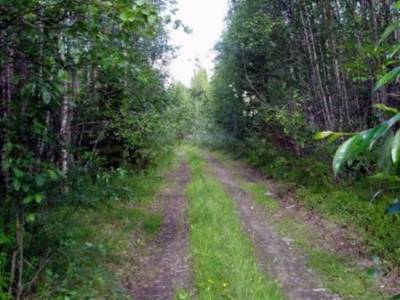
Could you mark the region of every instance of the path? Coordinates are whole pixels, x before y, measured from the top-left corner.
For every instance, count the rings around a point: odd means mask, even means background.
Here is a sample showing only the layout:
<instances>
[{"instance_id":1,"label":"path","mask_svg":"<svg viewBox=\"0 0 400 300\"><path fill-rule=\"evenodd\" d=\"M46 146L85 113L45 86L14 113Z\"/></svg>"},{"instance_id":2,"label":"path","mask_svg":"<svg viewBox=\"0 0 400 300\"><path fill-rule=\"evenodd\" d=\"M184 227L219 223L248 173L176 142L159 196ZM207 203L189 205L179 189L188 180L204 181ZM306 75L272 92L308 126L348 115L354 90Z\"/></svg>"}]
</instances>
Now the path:
<instances>
[{"instance_id":1,"label":"path","mask_svg":"<svg viewBox=\"0 0 400 300\"><path fill-rule=\"evenodd\" d=\"M183 158L180 163L179 167L172 171L167 176L167 186L160 194L156 202L157 210L163 211L163 222L157 235L145 248L141 257L137 268L138 272L130 279L127 285L128 289L136 300L167 300L174 299L175 295L179 290L192 291L191 267L188 252L188 236L187 203L184 194L186 185L190 178L190 173L186 162Z\"/></svg>"},{"instance_id":2,"label":"path","mask_svg":"<svg viewBox=\"0 0 400 300\"><path fill-rule=\"evenodd\" d=\"M196 299L195 286L190 256L189 237L189 224L187 210L186 187L191 177L188 164L182 159L179 166L167 175L167 185L159 194L153 208L163 214L163 222L157 235L146 244L133 273L126 286L135 300L167 300L182 299L176 296L180 291L184 291L185 299ZM238 215L244 232L249 236L254 248L254 254L261 270L278 281L285 298L292 300L341 300L339 296L331 294L323 286L316 273L307 266L307 260L304 254L291 247L291 244L278 234L266 211L266 207L256 203L250 194L241 188L239 180L235 175L238 170L227 168L217 159L207 152L205 158L210 171L224 187L228 195L235 201ZM252 178L256 181L260 178Z\"/></svg>"},{"instance_id":3,"label":"path","mask_svg":"<svg viewBox=\"0 0 400 300\"><path fill-rule=\"evenodd\" d=\"M282 289L285 295L288 299L299 300L310 300L339 299L339 297L328 293L322 286L316 275L307 266L305 257L298 254L276 233L273 227L269 222L265 213L265 208L255 203L248 193L239 187L239 183L235 179L231 171L224 167L222 163L208 153L207 158L216 175L224 186L231 197L236 201L239 215L242 221L244 228L249 234L254 246L256 255L260 266L265 272L269 272L282 283Z\"/></svg>"}]
</instances>

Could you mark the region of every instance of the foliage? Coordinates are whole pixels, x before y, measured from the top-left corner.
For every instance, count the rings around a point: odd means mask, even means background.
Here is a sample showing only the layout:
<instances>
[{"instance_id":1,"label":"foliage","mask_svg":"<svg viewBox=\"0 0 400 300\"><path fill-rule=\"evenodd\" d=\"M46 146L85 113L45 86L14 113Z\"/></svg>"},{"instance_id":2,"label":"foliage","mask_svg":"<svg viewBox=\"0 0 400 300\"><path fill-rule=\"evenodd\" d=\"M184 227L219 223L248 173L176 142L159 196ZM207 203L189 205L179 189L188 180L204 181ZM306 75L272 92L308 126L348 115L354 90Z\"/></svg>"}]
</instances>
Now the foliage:
<instances>
[{"instance_id":1,"label":"foliage","mask_svg":"<svg viewBox=\"0 0 400 300\"><path fill-rule=\"evenodd\" d=\"M226 29L217 48L218 53L216 70L211 82L212 103L210 110L218 127L228 133L229 144L218 148L230 150L234 157L244 157L272 178L283 181L297 191L299 198L308 208L320 211L327 217L358 228L366 242L371 253L379 255L394 264L398 264L397 242L390 226L397 223L396 216L389 215L399 209L398 202L392 200L398 189L398 139L398 65L398 2L393 5L355 0L349 1L303 1L246 0L231 2ZM344 137L349 139L337 150L333 165L335 175L342 171L342 176L333 182L329 165L331 153L336 149L334 142ZM317 144L311 140L312 134L322 128L326 130L314 136L318 139L328 139L327 143ZM348 187L349 182L356 183L354 187ZM372 128L359 133L361 128ZM366 178L377 171L377 176Z\"/></svg>"},{"instance_id":2,"label":"foliage","mask_svg":"<svg viewBox=\"0 0 400 300\"><path fill-rule=\"evenodd\" d=\"M389 20L396 18L396 11L389 7L376 3L367 5L361 1L331 1L325 2L309 0L295 3L270 0L257 0L255 1L232 1L227 23L227 28L217 48L218 54L216 71L211 83L213 99L213 105L211 110L218 125L240 140L252 137L273 140L282 147L292 151L298 156L311 150L314 146L310 138L315 130L322 127L334 130L352 130L373 122L372 110L365 110L366 105L382 102L389 99L384 91L373 92L371 85L381 70L381 63L385 58L386 43L382 42L381 47L374 47L378 42L377 37Z\"/></svg>"},{"instance_id":3,"label":"foliage","mask_svg":"<svg viewBox=\"0 0 400 300\"><path fill-rule=\"evenodd\" d=\"M354 135L339 146L333 160L333 169L335 177L346 164L350 165L362 155L369 151L373 150L374 146L379 143L381 144L378 154L378 169L379 173L372 178L390 182L398 181L400 153L400 131L398 128L398 123L400 120L400 113L396 108L389 107L382 103L373 106L380 111L393 116L389 119L372 128L353 134ZM399 75L399 66L383 75L376 85L374 89L380 89L397 79ZM397 21L387 27L380 40L381 43L386 40L389 36L399 25ZM391 214L398 213L400 209L397 198L386 210L386 213ZM342 133L335 133L327 131L317 134L317 139L327 138L332 136L339 137ZM394 59L395 53L393 52L388 55L393 61L398 62L398 58ZM399 1L395 6L399 6ZM399 45L397 42L396 47Z\"/></svg>"},{"instance_id":4,"label":"foliage","mask_svg":"<svg viewBox=\"0 0 400 300\"><path fill-rule=\"evenodd\" d=\"M160 220L160 216L149 213L145 206L154 199L154 195L163 182L162 173L166 167L170 166L173 157L170 155L162 157L163 162L143 172L137 172L121 169L112 172L104 172L94 181L88 176L84 179L75 192L70 195L72 201L79 199L85 205L73 206L69 202L49 213L43 214L37 222L43 223L44 229L37 237L37 244L31 246L35 248L45 244L50 250L51 257L36 287L33 297L54 299L77 298L85 297L89 298L128 299L128 293L121 284L123 276L131 271L130 266L126 266L126 261L131 259L128 254L138 251L138 246L132 240L144 238L146 233L153 234L157 231ZM132 239L132 230L136 231L136 239ZM119 272L110 272L116 268Z\"/></svg>"},{"instance_id":5,"label":"foliage","mask_svg":"<svg viewBox=\"0 0 400 300\"><path fill-rule=\"evenodd\" d=\"M96 182L112 186L113 179L128 170L141 170L154 167L158 158L167 154L176 141L184 137L179 133L184 124L181 120L181 102L175 100L166 85L167 75L165 67L172 50L167 40L166 27L174 18L168 7L169 1L136 0L98 1L63 0L59 1L20 0L16 1L2 1L0 21L1 34L0 53L0 186L0 275L0 293L11 291L11 297L18 299L26 298L35 291L52 260L46 254L59 250L67 241L59 240L57 235L47 235L54 211L63 210L66 216L83 207L95 207L103 202L130 197L125 187L103 190L88 198L82 189L100 189ZM62 272L75 272L74 263L62 265L58 276L63 277ZM178 28L184 25L175 20ZM84 261L75 263L86 265Z\"/></svg>"}]
</instances>

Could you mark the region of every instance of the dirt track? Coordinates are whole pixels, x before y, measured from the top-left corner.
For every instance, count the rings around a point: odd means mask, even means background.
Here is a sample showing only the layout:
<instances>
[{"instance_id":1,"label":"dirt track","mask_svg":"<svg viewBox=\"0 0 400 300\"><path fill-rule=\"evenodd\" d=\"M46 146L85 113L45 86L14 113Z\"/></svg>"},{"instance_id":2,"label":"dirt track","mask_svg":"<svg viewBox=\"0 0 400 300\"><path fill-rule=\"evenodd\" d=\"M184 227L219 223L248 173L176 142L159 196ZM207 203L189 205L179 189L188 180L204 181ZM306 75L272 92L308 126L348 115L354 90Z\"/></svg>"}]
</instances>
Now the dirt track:
<instances>
[{"instance_id":1,"label":"dirt track","mask_svg":"<svg viewBox=\"0 0 400 300\"><path fill-rule=\"evenodd\" d=\"M182 160L178 168L167 174L167 186L159 194L155 203L157 211L162 212L163 218L163 222L157 236L146 246L141 255L137 270L139 270L129 281L127 287L135 300L160 300L173 299L178 290L192 291L191 265L188 253L188 235L187 204L185 196L185 187L190 178L190 173L186 162Z\"/></svg>"},{"instance_id":2,"label":"dirt track","mask_svg":"<svg viewBox=\"0 0 400 300\"><path fill-rule=\"evenodd\" d=\"M213 168L214 172L226 189L230 196L234 199L237 204L238 212L242 222L244 230L248 233L252 241L259 264L260 268L274 277L282 283L282 291L288 299L299 300L308 300L341 299L338 296L329 294L318 279L317 275L307 267L305 257L290 247L289 243L280 237L269 222L265 211L265 207L261 207L251 199L250 195L241 188L231 172L212 156L208 153L207 158Z\"/></svg>"}]
</instances>

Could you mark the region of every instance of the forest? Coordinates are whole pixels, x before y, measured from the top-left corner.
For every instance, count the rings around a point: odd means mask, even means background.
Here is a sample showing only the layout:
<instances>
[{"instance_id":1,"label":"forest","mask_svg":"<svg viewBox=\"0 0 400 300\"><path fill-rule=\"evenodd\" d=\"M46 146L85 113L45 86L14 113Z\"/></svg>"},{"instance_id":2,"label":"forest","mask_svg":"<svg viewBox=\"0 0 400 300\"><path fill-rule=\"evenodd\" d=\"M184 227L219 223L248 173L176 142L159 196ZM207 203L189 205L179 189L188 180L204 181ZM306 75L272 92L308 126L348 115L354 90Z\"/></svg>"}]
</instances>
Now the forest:
<instances>
[{"instance_id":1,"label":"forest","mask_svg":"<svg viewBox=\"0 0 400 300\"><path fill-rule=\"evenodd\" d=\"M400 299L400 104L400 0L229 0L224 30L214 49L216 55L213 72L198 64L189 86L175 80L167 67L173 59L179 59L177 47L171 41L170 30L192 35L192 29L178 18L175 0L1 0L0 8L0 300L45 299L67 300L72 299L272 299Z\"/></svg>"}]
</instances>

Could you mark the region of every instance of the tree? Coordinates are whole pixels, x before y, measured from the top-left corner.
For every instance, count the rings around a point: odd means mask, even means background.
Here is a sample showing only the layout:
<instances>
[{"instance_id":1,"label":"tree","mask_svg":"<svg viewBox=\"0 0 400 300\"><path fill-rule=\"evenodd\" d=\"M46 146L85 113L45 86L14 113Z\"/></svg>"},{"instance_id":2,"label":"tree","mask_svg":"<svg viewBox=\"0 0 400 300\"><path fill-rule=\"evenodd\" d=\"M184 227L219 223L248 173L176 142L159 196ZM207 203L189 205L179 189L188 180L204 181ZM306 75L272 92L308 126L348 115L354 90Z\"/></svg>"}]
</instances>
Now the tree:
<instances>
[{"instance_id":1,"label":"tree","mask_svg":"<svg viewBox=\"0 0 400 300\"><path fill-rule=\"evenodd\" d=\"M316 128L325 128L335 131L350 131L374 125L376 121L382 118L380 111L372 108L374 104L388 104L394 101L393 93L397 90L394 86L375 91L373 87L385 57L384 47L376 47L380 34L389 23L397 18L397 11L385 2L355 0L351 1L314 1L310 0L296 1L255 0L257 1L232 1L227 23L227 29L217 47L218 54L216 72L213 79L214 109L216 119L228 132L232 132L240 140L257 139L268 139L297 154L312 151L314 146L309 140Z\"/></svg>"},{"instance_id":2,"label":"tree","mask_svg":"<svg viewBox=\"0 0 400 300\"><path fill-rule=\"evenodd\" d=\"M0 299L4 293L18 299L26 297L35 287L38 272L42 272L42 257L46 249L38 249L32 241L37 237L44 237L43 230L48 225L44 216L60 205L78 205L78 200L66 204L62 201L80 178L92 172L114 169L123 166L142 169L151 164L160 153L167 151L177 137L169 133L174 125L174 117L170 115L172 105L165 86L166 72L164 66L172 49L167 41L165 27L168 17L166 1L119 0L115 1L88 1L64 0L60 1L18 0L14 1L2 1L0 8L0 98L0 162L1 166L0 187L0 275L5 274L6 280L0 280Z\"/></svg>"},{"instance_id":3,"label":"tree","mask_svg":"<svg viewBox=\"0 0 400 300\"><path fill-rule=\"evenodd\" d=\"M378 152L378 174L373 177L389 182L400 182L399 172L400 150L400 131L398 124L400 121L400 112L396 109L381 103L374 106L374 107L386 114L391 115L391 118L382 122L374 127L357 133L346 133L327 131L316 134L317 139L329 138L334 140L343 136L350 135L351 137L341 144L337 150L332 165L335 176L343 169L346 164L350 165L368 151L372 151L374 147L380 144L380 148ZM375 90L383 89L387 90L386 86L394 82L400 75L399 67L394 67L382 76L375 86ZM395 46L389 48L388 57L391 59L390 66L393 65L393 59L396 59L397 65L399 60L396 49L400 49L400 44L396 41ZM380 39L379 44L385 41L394 30L399 26L397 21L387 28ZM388 207L387 212L392 214L400 212L400 204L397 199L393 204ZM400 1L394 6L399 7Z\"/></svg>"}]
</instances>

